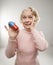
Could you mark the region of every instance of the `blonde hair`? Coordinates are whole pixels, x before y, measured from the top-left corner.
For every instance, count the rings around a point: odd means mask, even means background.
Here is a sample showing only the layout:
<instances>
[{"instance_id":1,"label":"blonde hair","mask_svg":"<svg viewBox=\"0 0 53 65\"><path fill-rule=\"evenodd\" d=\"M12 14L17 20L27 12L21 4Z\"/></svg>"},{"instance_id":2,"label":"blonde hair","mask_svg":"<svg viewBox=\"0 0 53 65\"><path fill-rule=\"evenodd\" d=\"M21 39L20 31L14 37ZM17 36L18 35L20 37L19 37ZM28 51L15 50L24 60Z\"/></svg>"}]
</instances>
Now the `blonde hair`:
<instances>
[{"instance_id":1,"label":"blonde hair","mask_svg":"<svg viewBox=\"0 0 53 65\"><path fill-rule=\"evenodd\" d=\"M35 22L36 23L40 21L40 17L39 16L38 11L31 7L26 8L29 9L30 9L30 10L35 17L34 24L35 26ZM22 21L22 18L23 14L26 9L24 9L21 14L20 18Z\"/></svg>"}]
</instances>

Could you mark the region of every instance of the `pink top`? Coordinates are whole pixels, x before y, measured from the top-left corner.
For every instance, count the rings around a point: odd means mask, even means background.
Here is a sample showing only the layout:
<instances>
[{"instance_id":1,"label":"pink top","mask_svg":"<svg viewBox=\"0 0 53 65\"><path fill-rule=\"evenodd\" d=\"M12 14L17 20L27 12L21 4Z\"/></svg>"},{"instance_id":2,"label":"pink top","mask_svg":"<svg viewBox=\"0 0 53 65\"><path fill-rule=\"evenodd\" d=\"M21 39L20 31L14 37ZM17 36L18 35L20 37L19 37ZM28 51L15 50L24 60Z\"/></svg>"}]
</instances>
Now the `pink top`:
<instances>
[{"instance_id":1,"label":"pink top","mask_svg":"<svg viewBox=\"0 0 53 65\"><path fill-rule=\"evenodd\" d=\"M39 32L35 30L36 31L33 31L29 32L24 29L22 31L21 29L16 39L15 40L11 40L9 37L8 45L6 49L6 56L9 58L13 57L16 53L16 58L15 65L39 65L39 63L37 59L38 50L41 51L43 51L48 48L48 42L46 41L44 36L42 32Z\"/></svg>"}]
</instances>

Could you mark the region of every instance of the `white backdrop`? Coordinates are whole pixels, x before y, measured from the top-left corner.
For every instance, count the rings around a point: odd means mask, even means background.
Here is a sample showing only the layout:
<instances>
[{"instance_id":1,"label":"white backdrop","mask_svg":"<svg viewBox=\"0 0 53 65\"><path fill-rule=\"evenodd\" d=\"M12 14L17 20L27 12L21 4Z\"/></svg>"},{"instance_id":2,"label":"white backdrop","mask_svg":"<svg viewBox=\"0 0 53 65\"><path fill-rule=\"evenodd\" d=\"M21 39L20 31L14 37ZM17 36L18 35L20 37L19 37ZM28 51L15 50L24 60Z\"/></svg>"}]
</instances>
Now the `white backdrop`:
<instances>
[{"instance_id":1,"label":"white backdrop","mask_svg":"<svg viewBox=\"0 0 53 65\"><path fill-rule=\"evenodd\" d=\"M17 24L20 28L21 30L22 26L19 20L19 15L20 17L21 12L23 9L28 7L31 6L38 10L38 11L40 15L40 21L38 25L37 24L37 29L40 30L42 30L44 33L46 37L46 38L51 46L52 45L53 45L52 41L53 43L52 36L52 32L53 32L52 28L53 18L52 19L53 13L53 6L52 8L53 1L51 0L0 0L1 5L0 3L0 10L1 8L0 13L1 13L0 18L1 18L0 23L1 28L0 35L1 33L0 39L1 37L1 42L0 46L4 46L4 48L7 44L8 36L7 32L4 27L4 25L7 25L9 21L13 21L17 23Z\"/></svg>"},{"instance_id":2,"label":"white backdrop","mask_svg":"<svg viewBox=\"0 0 53 65\"><path fill-rule=\"evenodd\" d=\"M8 43L8 34L4 27L4 25L7 25L8 27L8 22L11 21L17 22L16 23L19 27L21 30L23 28L21 22L20 24L20 19L19 18L22 10L30 6L31 6L38 10L40 17L40 21L36 28L38 30L42 30L45 35L46 39L48 40L49 46L47 50L45 52L41 53L39 57L41 58L39 58L41 65L53 65L53 60L52 62L53 58L53 51L52 53L53 49L53 0L0 0L0 47L6 47ZM12 61L7 59L7 57L6 59L4 52L5 54L5 49L0 49L0 64L2 65L6 64L5 65L9 64L7 65L13 65L14 64L14 60L12 57Z\"/></svg>"}]
</instances>

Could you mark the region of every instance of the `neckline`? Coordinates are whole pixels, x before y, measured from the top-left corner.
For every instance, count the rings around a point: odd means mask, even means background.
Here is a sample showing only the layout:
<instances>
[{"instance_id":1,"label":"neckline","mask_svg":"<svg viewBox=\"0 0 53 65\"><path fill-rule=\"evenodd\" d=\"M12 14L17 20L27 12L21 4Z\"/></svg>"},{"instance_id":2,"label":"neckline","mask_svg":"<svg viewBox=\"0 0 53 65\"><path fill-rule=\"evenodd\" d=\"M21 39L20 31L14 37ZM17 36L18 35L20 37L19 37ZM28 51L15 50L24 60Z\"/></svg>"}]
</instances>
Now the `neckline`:
<instances>
[{"instance_id":1,"label":"neckline","mask_svg":"<svg viewBox=\"0 0 53 65\"><path fill-rule=\"evenodd\" d=\"M25 29L23 29L26 33L30 34L35 32L36 30L35 29L30 32Z\"/></svg>"},{"instance_id":2,"label":"neckline","mask_svg":"<svg viewBox=\"0 0 53 65\"><path fill-rule=\"evenodd\" d=\"M25 29L23 30L27 33L32 33L30 32Z\"/></svg>"}]
</instances>

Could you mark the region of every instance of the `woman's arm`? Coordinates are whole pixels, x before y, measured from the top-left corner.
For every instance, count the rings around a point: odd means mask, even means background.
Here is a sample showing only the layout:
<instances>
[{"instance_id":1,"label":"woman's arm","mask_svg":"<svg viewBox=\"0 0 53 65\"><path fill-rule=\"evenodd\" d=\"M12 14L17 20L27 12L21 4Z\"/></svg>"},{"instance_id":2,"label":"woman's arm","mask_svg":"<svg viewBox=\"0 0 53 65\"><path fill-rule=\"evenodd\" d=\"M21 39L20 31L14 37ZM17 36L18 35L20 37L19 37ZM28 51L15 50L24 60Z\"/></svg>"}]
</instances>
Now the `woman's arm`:
<instances>
[{"instance_id":1,"label":"woman's arm","mask_svg":"<svg viewBox=\"0 0 53 65\"><path fill-rule=\"evenodd\" d=\"M6 25L4 26L7 31L9 36L8 43L7 47L5 52L7 57L10 58L14 56L15 54L15 52L18 47L17 34L18 36L19 30L14 31L10 26L8 29Z\"/></svg>"},{"instance_id":2,"label":"woman's arm","mask_svg":"<svg viewBox=\"0 0 53 65\"><path fill-rule=\"evenodd\" d=\"M37 31L31 36L33 36L33 40L35 44L35 46L38 50L43 51L48 48L48 43L44 36L43 32L37 32Z\"/></svg>"},{"instance_id":3,"label":"woman's arm","mask_svg":"<svg viewBox=\"0 0 53 65\"><path fill-rule=\"evenodd\" d=\"M17 39L13 40L9 38L8 41L8 43L5 53L8 58L10 58L14 56L17 48L18 48L18 44L17 41L18 43Z\"/></svg>"}]
</instances>

